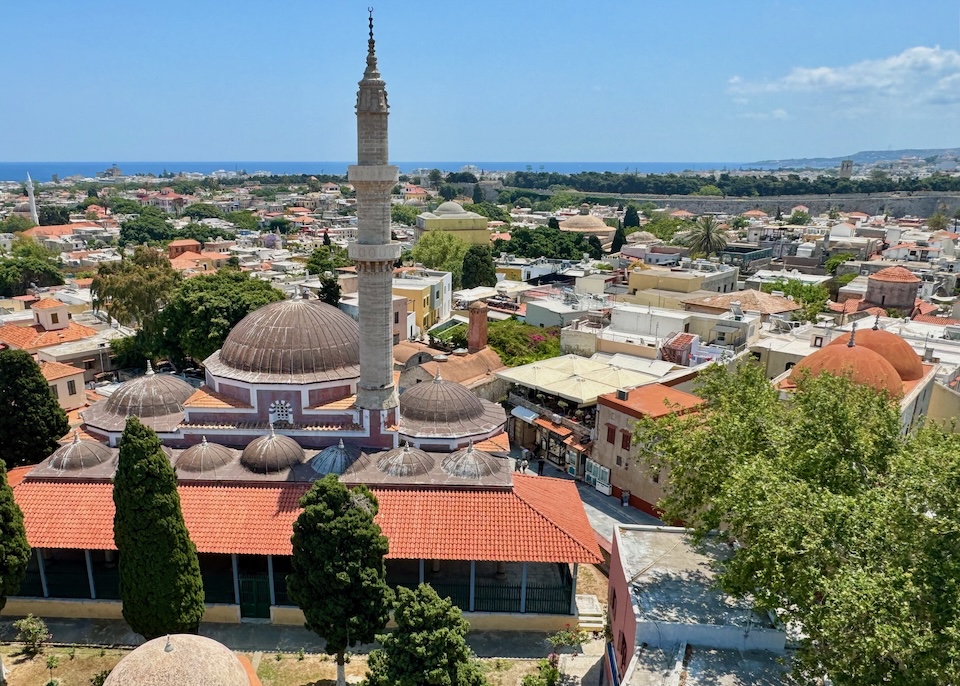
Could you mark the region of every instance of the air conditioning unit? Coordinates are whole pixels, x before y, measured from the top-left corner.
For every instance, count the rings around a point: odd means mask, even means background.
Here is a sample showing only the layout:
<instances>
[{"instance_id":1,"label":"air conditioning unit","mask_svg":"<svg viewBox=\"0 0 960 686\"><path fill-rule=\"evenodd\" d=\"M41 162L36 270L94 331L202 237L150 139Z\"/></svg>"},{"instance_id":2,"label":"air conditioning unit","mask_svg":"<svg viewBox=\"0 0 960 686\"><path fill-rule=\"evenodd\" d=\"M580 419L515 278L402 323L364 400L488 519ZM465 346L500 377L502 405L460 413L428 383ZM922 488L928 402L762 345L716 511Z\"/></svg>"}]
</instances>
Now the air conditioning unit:
<instances>
[{"instance_id":1,"label":"air conditioning unit","mask_svg":"<svg viewBox=\"0 0 960 686\"><path fill-rule=\"evenodd\" d=\"M607 496L611 495L612 491L612 487L610 483L597 482L595 485L595 489Z\"/></svg>"},{"instance_id":2,"label":"air conditioning unit","mask_svg":"<svg viewBox=\"0 0 960 686\"><path fill-rule=\"evenodd\" d=\"M629 392L624 389L617 389L617 399L621 401L627 401L629 398Z\"/></svg>"},{"instance_id":3,"label":"air conditioning unit","mask_svg":"<svg viewBox=\"0 0 960 686\"><path fill-rule=\"evenodd\" d=\"M561 422L561 415L557 414L553 414L552 416L552 420L554 424L560 424Z\"/></svg>"}]
</instances>

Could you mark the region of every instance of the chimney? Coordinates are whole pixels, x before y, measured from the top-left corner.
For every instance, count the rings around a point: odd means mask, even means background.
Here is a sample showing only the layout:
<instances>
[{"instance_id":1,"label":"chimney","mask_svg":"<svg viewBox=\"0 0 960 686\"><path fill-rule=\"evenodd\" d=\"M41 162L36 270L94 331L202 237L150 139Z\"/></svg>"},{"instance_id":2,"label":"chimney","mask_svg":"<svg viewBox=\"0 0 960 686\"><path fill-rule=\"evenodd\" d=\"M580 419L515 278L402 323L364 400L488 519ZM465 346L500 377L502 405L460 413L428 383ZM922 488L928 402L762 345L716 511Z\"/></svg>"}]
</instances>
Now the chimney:
<instances>
[{"instance_id":1,"label":"chimney","mask_svg":"<svg viewBox=\"0 0 960 686\"><path fill-rule=\"evenodd\" d=\"M476 301L468 307L469 320L467 341L468 339L468 353L472 354L480 351L487 346L488 312L488 307L483 301Z\"/></svg>"}]
</instances>

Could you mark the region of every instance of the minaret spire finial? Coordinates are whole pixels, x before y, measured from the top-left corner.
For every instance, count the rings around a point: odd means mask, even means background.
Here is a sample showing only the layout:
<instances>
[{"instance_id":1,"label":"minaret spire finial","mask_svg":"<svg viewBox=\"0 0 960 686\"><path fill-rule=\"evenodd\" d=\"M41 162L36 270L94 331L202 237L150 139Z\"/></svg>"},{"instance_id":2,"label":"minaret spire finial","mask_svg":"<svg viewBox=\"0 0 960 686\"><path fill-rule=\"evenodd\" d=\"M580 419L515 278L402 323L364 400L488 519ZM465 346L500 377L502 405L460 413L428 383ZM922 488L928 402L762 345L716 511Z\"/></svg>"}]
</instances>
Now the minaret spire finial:
<instances>
[{"instance_id":1,"label":"minaret spire finial","mask_svg":"<svg viewBox=\"0 0 960 686\"><path fill-rule=\"evenodd\" d=\"M851 328L850 338L847 344L848 347L854 347L855 343L855 335L857 326L857 322L853 322Z\"/></svg>"},{"instance_id":2,"label":"minaret spire finial","mask_svg":"<svg viewBox=\"0 0 960 686\"><path fill-rule=\"evenodd\" d=\"M379 80L380 76L378 69L375 48L375 42L373 30L373 6L368 7L369 16L368 20L369 26L369 30L367 62L367 66L364 75L364 80Z\"/></svg>"}]
</instances>

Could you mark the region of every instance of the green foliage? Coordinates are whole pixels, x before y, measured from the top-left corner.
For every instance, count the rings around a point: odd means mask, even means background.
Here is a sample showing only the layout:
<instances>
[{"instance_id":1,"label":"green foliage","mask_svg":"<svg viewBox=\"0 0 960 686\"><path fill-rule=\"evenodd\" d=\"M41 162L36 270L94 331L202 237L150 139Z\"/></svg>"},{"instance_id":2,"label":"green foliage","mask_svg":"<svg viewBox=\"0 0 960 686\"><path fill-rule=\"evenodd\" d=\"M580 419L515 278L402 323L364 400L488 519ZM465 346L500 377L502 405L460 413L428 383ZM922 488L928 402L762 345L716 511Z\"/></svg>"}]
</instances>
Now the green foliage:
<instances>
[{"instance_id":1,"label":"green foliage","mask_svg":"<svg viewBox=\"0 0 960 686\"><path fill-rule=\"evenodd\" d=\"M44 644L52 637L45 623L41 618L28 613L28 616L12 623L17 632L15 640L23 645L22 651L26 655L32 657L42 654L44 650Z\"/></svg>"},{"instance_id":2,"label":"green foliage","mask_svg":"<svg viewBox=\"0 0 960 686\"><path fill-rule=\"evenodd\" d=\"M101 263L91 286L94 310L104 310L112 318L124 325L136 325L149 330L152 326L157 313L168 303L181 279L179 273L172 268L166 256L155 248L137 245L132 256L117 261Z\"/></svg>"},{"instance_id":3,"label":"green foliage","mask_svg":"<svg viewBox=\"0 0 960 686\"><path fill-rule=\"evenodd\" d=\"M560 226L559 221L557 217L549 217L547 225L549 229L560 230Z\"/></svg>"},{"instance_id":4,"label":"green foliage","mask_svg":"<svg viewBox=\"0 0 960 686\"><path fill-rule=\"evenodd\" d=\"M300 501L303 510L294 524L292 540L292 572L287 577L288 595L304 611L306 628L325 639L327 652L337 655L338 672L343 670L346 649L358 644L372 642L387 623L394 595L386 582L385 556L388 551L388 541L374 521L378 508L377 498L364 485L349 489L332 474L314 483Z\"/></svg>"},{"instance_id":5,"label":"green foliage","mask_svg":"<svg viewBox=\"0 0 960 686\"><path fill-rule=\"evenodd\" d=\"M835 275L839 266L844 262L856 259L856 256L850 253L838 253L827 259L824 265L825 269L831 274Z\"/></svg>"},{"instance_id":6,"label":"green foliage","mask_svg":"<svg viewBox=\"0 0 960 686\"><path fill-rule=\"evenodd\" d=\"M632 227L639 227L640 225L639 214L636 207L632 204L627 206L625 212L623 220L623 225L625 228Z\"/></svg>"},{"instance_id":7,"label":"green foliage","mask_svg":"<svg viewBox=\"0 0 960 686\"><path fill-rule=\"evenodd\" d=\"M805 225L809 224L811 220L810 215L806 212L800 211L796 211L789 216L786 223L789 225Z\"/></svg>"},{"instance_id":8,"label":"green foliage","mask_svg":"<svg viewBox=\"0 0 960 686\"><path fill-rule=\"evenodd\" d=\"M284 293L276 289L268 282L250 277L247 273L234 270L221 270L213 274L203 274L181 282L158 318L157 333L160 341L157 347L178 363L188 358L201 361L220 348L231 329L250 312L268 303L284 299Z\"/></svg>"},{"instance_id":9,"label":"green foliage","mask_svg":"<svg viewBox=\"0 0 960 686\"><path fill-rule=\"evenodd\" d=\"M469 172L452 172L447 174L445 181L452 184L463 183L475 184L478 180L476 176Z\"/></svg>"},{"instance_id":10,"label":"green foliage","mask_svg":"<svg viewBox=\"0 0 960 686\"><path fill-rule=\"evenodd\" d=\"M724 194L722 190L715 185L711 184L707 184L700 187L696 194L703 196L723 196Z\"/></svg>"},{"instance_id":11,"label":"green foliage","mask_svg":"<svg viewBox=\"0 0 960 686\"><path fill-rule=\"evenodd\" d=\"M740 216L736 216L730 223L731 228L738 230L745 228L749 225L749 221L746 217Z\"/></svg>"},{"instance_id":12,"label":"green foliage","mask_svg":"<svg viewBox=\"0 0 960 686\"><path fill-rule=\"evenodd\" d=\"M270 232L284 235L288 233L292 230L293 225L291 221L283 217L279 217L270 220L268 224L268 228Z\"/></svg>"},{"instance_id":13,"label":"green foliage","mask_svg":"<svg viewBox=\"0 0 960 686\"><path fill-rule=\"evenodd\" d=\"M560 356L560 332L558 327L540 328L519 321L511 317L507 320L492 322L488 325L488 343L498 354L506 366L511 367Z\"/></svg>"},{"instance_id":14,"label":"green foliage","mask_svg":"<svg viewBox=\"0 0 960 686\"><path fill-rule=\"evenodd\" d=\"M707 402L699 413L638 422L637 445L650 447L641 457L655 470L670 469L667 497L659 503L668 519L685 519L700 540L713 531L721 540L738 543L718 566L718 580L724 591L753 599L760 611L769 610L798 629L799 648L793 662L793 675L804 684L826 675L838 686L881 683L899 686L953 683L959 678L957 632L960 615L960 554L957 477L960 472L960 437L929 423L908 435L902 434L898 401L840 376L799 377L791 402L782 402L760 367L748 364L736 370L715 366L699 374L697 394Z\"/></svg>"},{"instance_id":15,"label":"green foliage","mask_svg":"<svg viewBox=\"0 0 960 686\"><path fill-rule=\"evenodd\" d=\"M477 183L473 186L472 196L472 200L474 204L479 204L484 202L484 195L482 187Z\"/></svg>"},{"instance_id":16,"label":"green foliage","mask_svg":"<svg viewBox=\"0 0 960 686\"><path fill-rule=\"evenodd\" d=\"M492 287L496 285L497 278L491 250L487 245L471 245L463 258L462 277L462 288L474 288L478 286Z\"/></svg>"},{"instance_id":17,"label":"green foliage","mask_svg":"<svg viewBox=\"0 0 960 686\"><path fill-rule=\"evenodd\" d=\"M479 203L463 205L465 210L474 212L488 218L490 221L500 221L505 223L509 223L511 219L508 211L493 203L487 202L481 202Z\"/></svg>"},{"instance_id":18,"label":"green foliage","mask_svg":"<svg viewBox=\"0 0 960 686\"><path fill-rule=\"evenodd\" d=\"M104 686L104 685L112 670L102 670L89 679L90 686Z\"/></svg>"},{"instance_id":19,"label":"green foliage","mask_svg":"<svg viewBox=\"0 0 960 686\"><path fill-rule=\"evenodd\" d=\"M619 226L615 231L611 247L611 253L619 253L626 241L626 233L623 226Z\"/></svg>"},{"instance_id":20,"label":"green foliage","mask_svg":"<svg viewBox=\"0 0 960 686\"><path fill-rule=\"evenodd\" d=\"M114 198L109 201L108 206L114 214L141 214L144 208L138 201L122 198Z\"/></svg>"},{"instance_id":21,"label":"green foliage","mask_svg":"<svg viewBox=\"0 0 960 686\"><path fill-rule=\"evenodd\" d=\"M603 253L594 242L590 241L584 234L576 232L567 232L547 226L539 226L535 228L520 227L512 231L510 240L497 240L493 249L498 253L502 251L521 257L536 258L541 256L553 259L579 260L585 252L595 259L599 259Z\"/></svg>"},{"instance_id":22,"label":"green foliage","mask_svg":"<svg viewBox=\"0 0 960 686\"><path fill-rule=\"evenodd\" d=\"M147 212L147 208L141 208L141 213L126 221L122 222L118 242L121 247L131 244L138 245L172 240L175 234L172 226L167 223L166 217L163 213Z\"/></svg>"},{"instance_id":23,"label":"green foliage","mask_svg":"<svg viewBox=\"0 0 960 686\"><path fill-rule=\"evenodd\" d=\"M394 619L398 627L391 632L377 637L382 647L370 653L366 686L483 686L486 681L466 641L469 624L449 598L442 599L431 586L422 583L416 590L399 587Z\"/></svg>"},{"instance_id":24,"label":"green foliage","mask_svg":"<svg viewBox=\"0 0 960 686\"><path fill-rule=\"evenodd\" d=\"M147 360L155 362L159 353L158 348L159 342L155 335L148 335L141 329L132 336L115 338L110 341L110 350L116 366L120 368L144 368Z\"/></svg>"},{"instance_id":25,"label":"green foliage","mask_svg":"<svg viewBox=\"0 0 960 686\"><path fill-rule=\"evenodd\" d=\"M761 290L766 293L770 293L774 291L782 291L785 296L791 297L804 308L796 311L792 313L794 319L805 321L816 321L816 315L823 311L829 298L829 291L824 286L816 284L806 284L797 279L781 280L761 285Z\"/></svg>"},{"instance_id":26,"label":"green foliage","mask_svg":"<svg viewBox=\"0 0 960 686\"><path fill-rule=\"evenodd\" d=\"M58 254L45 248L39 243L31 238L20 236L14 239L9 257L0 257L0 295L9 296L25 294L34 284L40 288L64 284L64 280Z\"/></svg>"},{"instance_id":27,"label":"green foliage","mask_svg":"<svg viewBox=\"0 0 960 686\"><path fill-rule=\"evenodd\" d=\"M555 686L559 683L561 674L559 668L559 655L552 653L549 657L539 660L537 673L525 675L522 681L522 686Z\"/></svg>"},{"instance_id":28,"label":"green foliage","mask_svg":"<svg viewBox=\"0 0 960 686\"><path fill-rule=\"evenodd\" d=\"M419 213L419 208L407 205L395 204L391 206L391 221L395 223L407 226L414 226L416 223L416 219Z\"/></svg>"},{"instance_id":29,"label":"green foliage","mask_svg":"<svg viewBox=\"0 0 960 686\"><path fill-rule=\"evenodd\" d=\"M223 212L217 206L207 203L195 203L186 207L183 211L183 215L188 216L196 220L208 218L223 218Z\"/></svg>"},{"instance_id":30,"label":"green foliage","mask_svg":"<svg viewBox=\"0 0 960 686\"><path fill-rule=\"evenodd\" d=\"M68 432L69 426L66 415L52 394L39 366L26 351L7 348L0 351L0 447L0 456L7 467L39 463L59 447L58 440Z\"/></svg>"},{"instance_id":31,"label":"green foliage","mask_svg":"<svg viewBox=\"0 0 960 686\"><path fill-rule=\"evenodd\" d=\"M114 537L119 554L119 586L123 617L134 631L148 640L170 633L196 633L204 611L204 593L196 550L184 523L174 470L155 433L132 416L127 422L121 441L113 492L115 506Z\"/></svg>"},{"instance_id":32,"label":"green foliage","mask_svg":"<svg viewBox=\"0 0 960 686\"><path fill-rule=\"evenodd\" d=\"M32 221L18 215L11 215L4 220L0 222L0 233L18 233L33 227L34 225Z\"/></svg>"},{"instance_id":33,"label":"green foliage","mask_svg":"<svg viewBox=\"0 0 960 686\"><path fill-rule=\"evenodd\" d=\"M680 231L688 231L692 229L693 223L677 217L670 217L667 213L659 212L653 215L651 219L640 229L634 229L627 231L628 234L636 230L642 230L651 233L665 242L673 239L675 234Z\"/></svg>"},{"instance_id":34,"label":"green foliage","mask_svg":"<svg viewBox=\"0 0 960 686\"><path fill-rule=\"evenodd\" d=\"M726 247L726 239L723 231L713 216L707 215L698 218L685 242L693 254L701 254L709 256L721 251Z\"/></svg>"},{"instance_id":35,"label":"green foliage","mask_svg":"<svg viewBox=\"0 0 960 686\"><path fill-rule=\"evenodd\" d=\"M439 187L439 196L445 201L453 200L459 193L458 187L449 183L445 183Z\"/></svg>"},{"instance_id":36,"label":"green foliage","mask_svg":"<svg viewBox=\"0 0 960 686\"><path fill-rule=\"evenodd\" d=\"M932 231L943 231L947 229L949 225L949 219L943 212L939 211L928 218L926 222L927 228Z\"/></svg>"},{"instance_id":37,"label":"green foliage","mask_svg":"<svg viewBox=\"0 0 960 686\"><path fill-rule=\"evenodd\" d=\"M14 496L7 480L4 462L0 459L0 611L4 607L8 596L17 592L19 588L31 556L31 549L27 542L23 516L22 512L14 500Z\"/></svg>"},{"instance_id":38,"label":"green foliage","mask_svg":"<svg viewBox=\"0 0 960 686\"><path fill-rule=\"evenodd\" d=\"M224 219L235 225L238 229L252 231L256 230L259 226L258 221L256 216L250 212L244 211L233 211L224 215Z\"/></svg>"},{"instance_id":39,"label":"green foliage","mask_svg":"<svg viewBox=\"0 0 960 686\"><path fill-rule=\"evenodd\" d=\"M572 628L568 623L565 628L547 637L547 642L556 649L569 648L575 648L589 640L589 634L584 630L578 627Z\"/></svg>"},{"instance_id":40,"label":"green foliage","mask_svg":"<svg viewBox=\"0 0 960 686\"><path fill-rule=\"evenodd\" d=\"M439 169L433 169L429 172L428 176L430 184L435 188L439 186L443 179L443 176Z\"/></svg>"},{"instance_id":41,"label":"green foliage","mask_svg":"<svg viewBox=\"0 0 960 686\"><path fill-rule=\"evenodd\" d=\"M306 269L313 275L317 275L321 276L327 272L333 272L338 268L349 266L353 263L349 258L347 250L338 246L329 245L324 245L313 250L306 264Z\"/></svg>"},{"instance_id":42,"label":"green foliage","mask_svg":"<svg viewBox=\"0 0 960 686\"><path fill-rule=\"evenodd\" d=\"M334 276L329 277L323 276L321 279L321 285L319 291L319 298L322 302L337 307L341 297L341 288L338 279Z\"/></svg>"},{"instance_id":43,"label":"green foliage","mask_svg":"<svg viewBox=\"0 0 960 686\"><path fill-rule=\"evenodd\" d=\"M451 232L434 230L424 233L414 246L411 252L412 259L428 268L451 272L454 290L461 287L464 263L464 259L469 248L468 244L455 234Z\"/></svg>"},{"instance_id":44,"label":"green foliage","mask_svg":"<svg viewBox=\"0 0 960 686\"><path fill-rule=\"evenodd\" d=\"M38 217L40 226L62 225L70 223L70 212L68 208L56 206L44 205L38 208Z\"/></svg>"}]
</instances>

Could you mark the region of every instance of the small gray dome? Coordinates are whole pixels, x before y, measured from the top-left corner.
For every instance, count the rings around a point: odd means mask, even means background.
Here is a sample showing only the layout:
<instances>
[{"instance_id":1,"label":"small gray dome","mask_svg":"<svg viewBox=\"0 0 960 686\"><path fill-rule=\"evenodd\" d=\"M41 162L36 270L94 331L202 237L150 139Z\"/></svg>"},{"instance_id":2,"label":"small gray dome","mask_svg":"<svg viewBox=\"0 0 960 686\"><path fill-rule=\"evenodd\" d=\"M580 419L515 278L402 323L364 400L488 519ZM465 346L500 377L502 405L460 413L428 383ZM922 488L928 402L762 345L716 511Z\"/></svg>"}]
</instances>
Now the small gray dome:
<instances>
[{"instance_id":1,"label":"small gray dome","mask_svg":"<svg viewBox=\"0 0 960 686\"><path fill-rule=\"evenodd\" d=\"M205 436L200 443L192 446L182 452L176 461L176 468L184 471L197 473L214 470L225 467L233 461L234 455L227 447L214 443L208 443Z\"/></svg>"},{"instance_id":2,"label":"small gray dome","mask_svg":"<svg viewBox=\"0 0 960 686\"><path fill-rule=\"evenodd\" d=\"M446 201L438 206L434 211L434 214L439 215L458 215L467 214L466 210L458 203L451 201Z\"/></svg>"},{"instance_id":3,"label":"small gray dome","mask_svg":"<svg viewBox=\"0 0 960 686\"><path fill-rule=\"evenodd\" d=\"M304 456L303 450L293 439L276 433L271 425L270 433L259 437L250 442L243 450L241 456L241 465L250 471L263 474L279 473L302 463Z\"/></svg>"},{"instance_id":4,"label":"small gray dome","mask_svg":"<svg viewBox=\"0 0 960 686\"><path fill-rule=\"evenodd\" d=\"M501 461L484 451L476 450L471 442L467 448L455 451L443 459L441 467L444 472L452 476L470 479L478 479L502 471L503 465Z\"/></svg>"},{"instance_id":5,"label":"small gray dome","mask_svg":"<svg viewBox=\"0 0 960 686\"><path fill-rule=\"evenodd\" d=\"M382 472L391 476L400 477L420 475L425 474L433 468L434 460L425 452L419 449L410 447L408 444L401 447L395 448L382 454L377 462L377 468Z\"/></svg>"},{"instance_id":6,"label":"small gray dome","mask_svg":"<svg viewBox=\"0 0 960 686\"><path fill-rule=\"evenodd\" d=\"M49 467L53 469L71 471L78 471L109 462L113 459L113 452L105 445L98 442L80 439L77 431L75 431L73 441L62 446L53 453L49 462Z\"/></svg>"},{"instance_id":7,"label":"small gray dome","mask_svg":"<svg viewBox=\"0 0 960 686\"><path fill-rule=\"evenodd\" d=\"M345 446L341 438L338 445L327 447L316 454L309 462L312 469L320 475L334 474L338 475L343 474L346 470L360 455L360 448L353 446Z\"/></svg>"}]
</instances>

